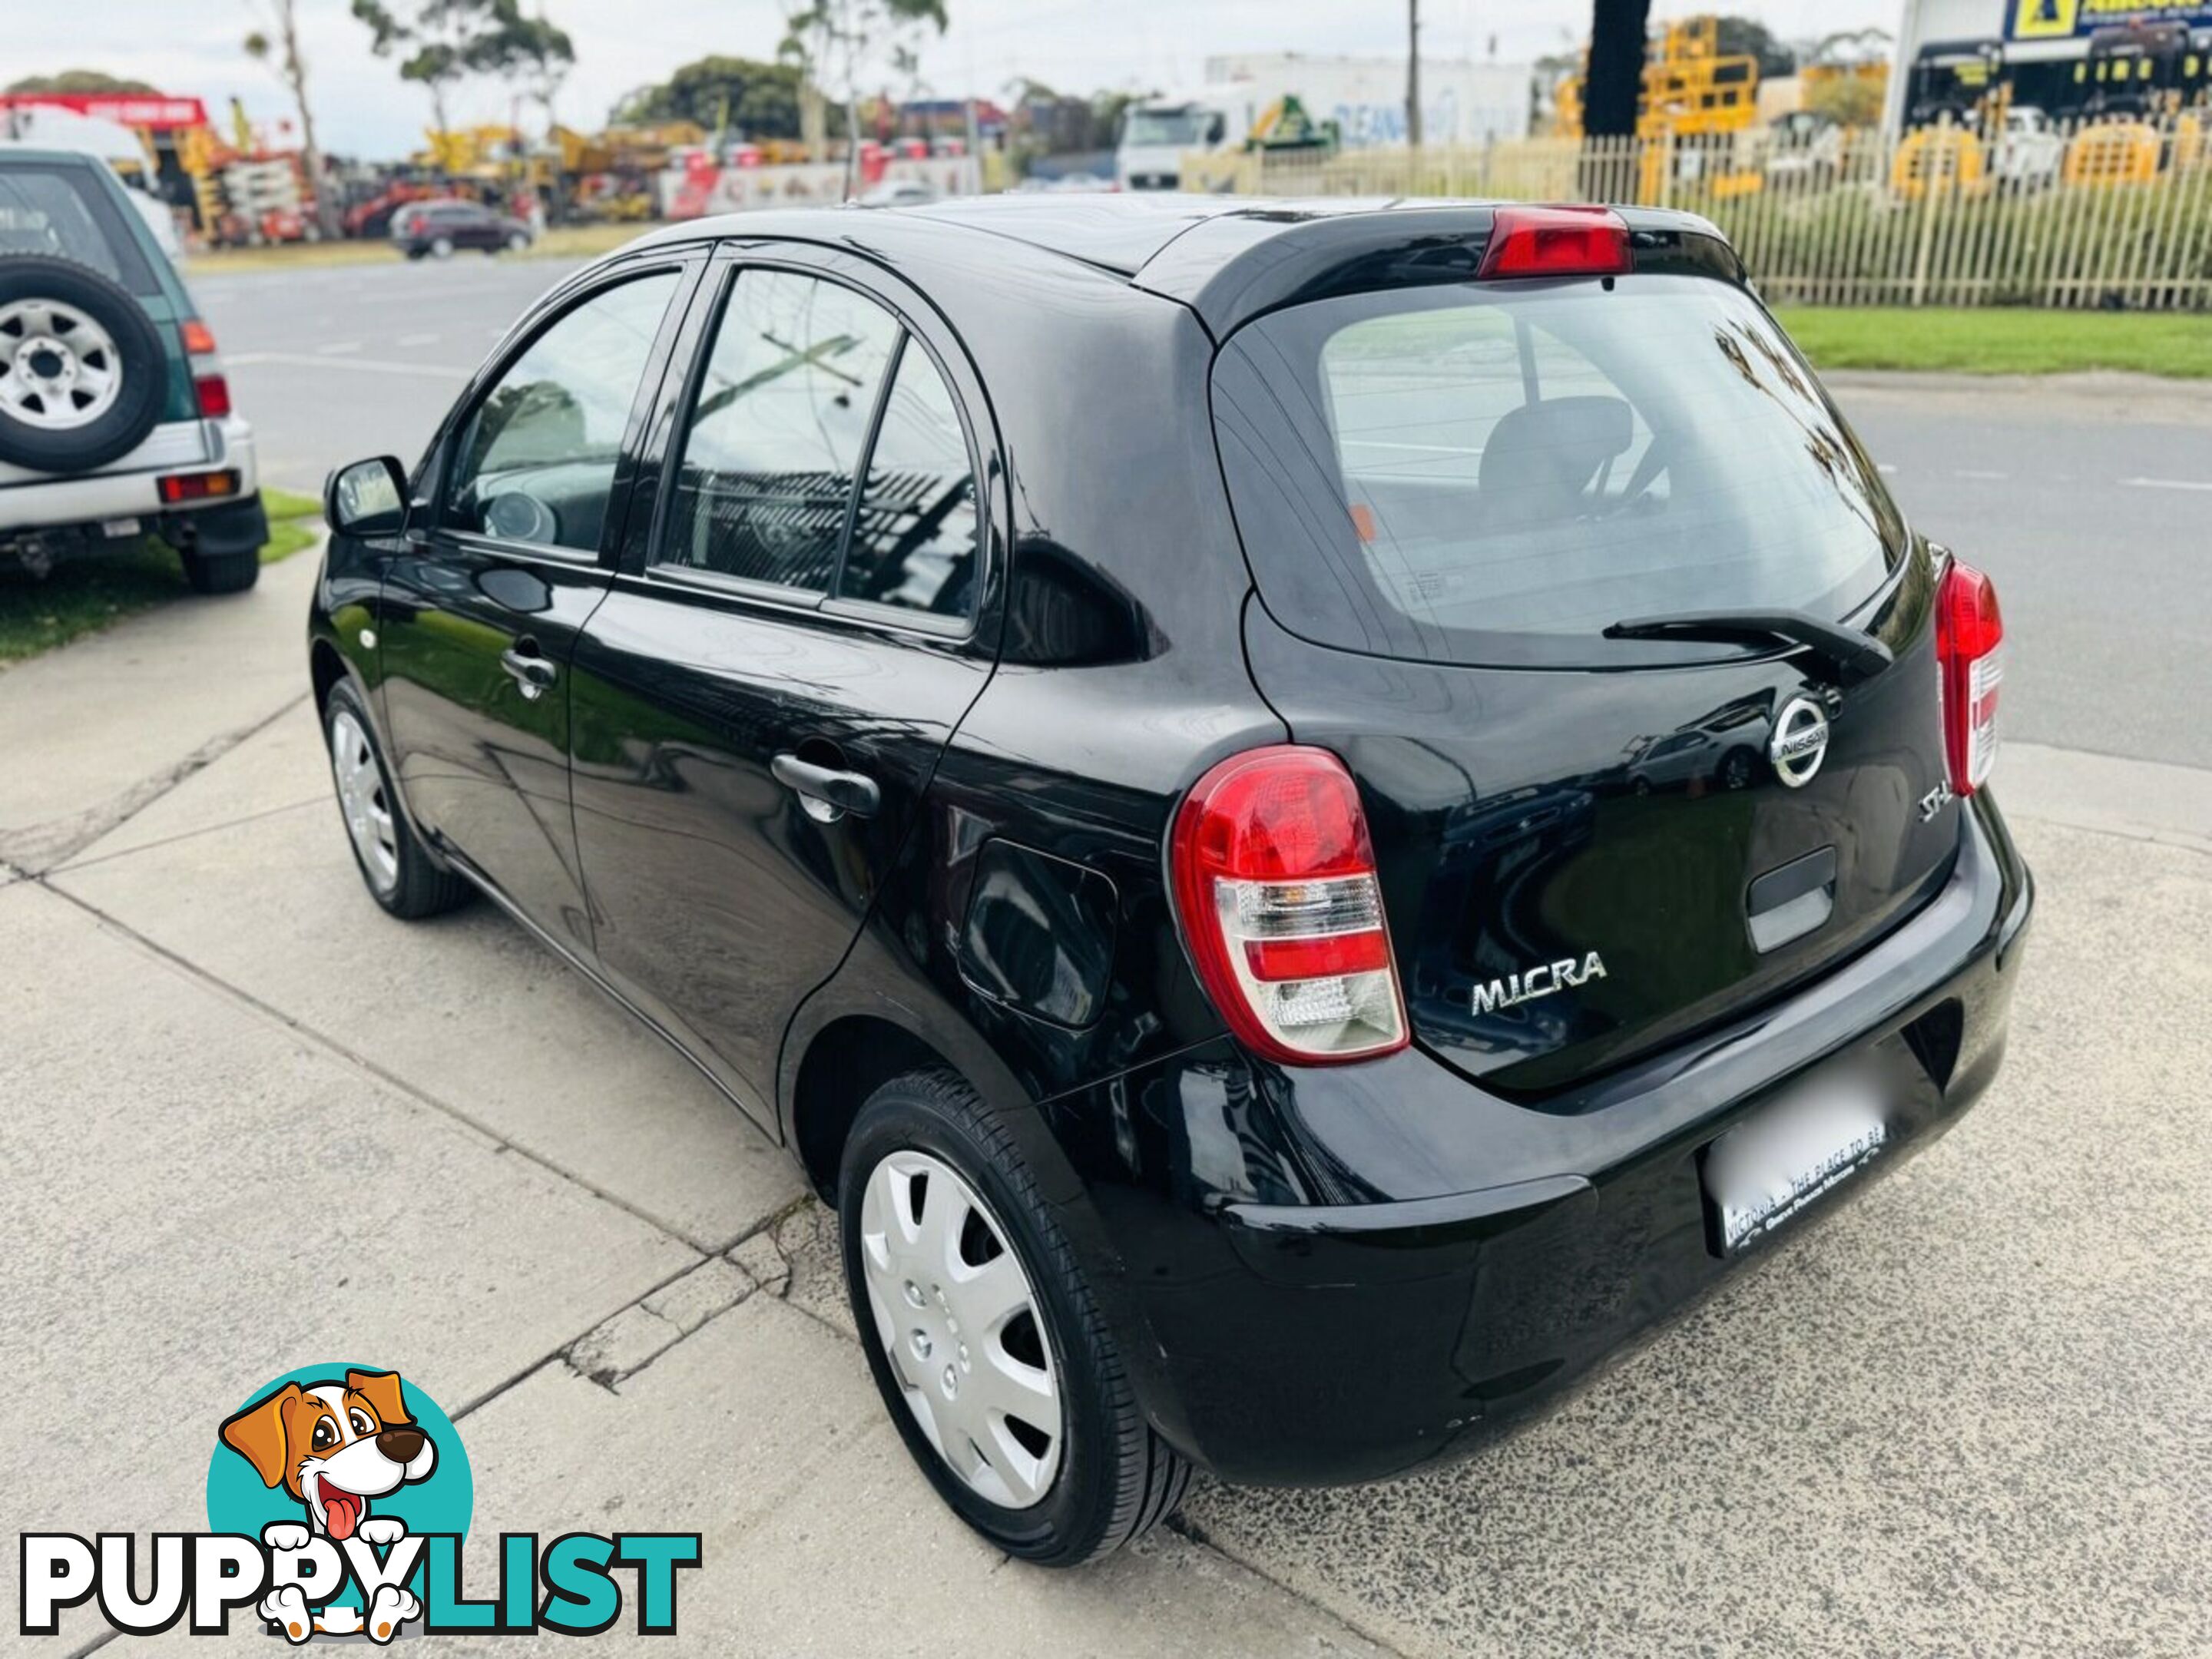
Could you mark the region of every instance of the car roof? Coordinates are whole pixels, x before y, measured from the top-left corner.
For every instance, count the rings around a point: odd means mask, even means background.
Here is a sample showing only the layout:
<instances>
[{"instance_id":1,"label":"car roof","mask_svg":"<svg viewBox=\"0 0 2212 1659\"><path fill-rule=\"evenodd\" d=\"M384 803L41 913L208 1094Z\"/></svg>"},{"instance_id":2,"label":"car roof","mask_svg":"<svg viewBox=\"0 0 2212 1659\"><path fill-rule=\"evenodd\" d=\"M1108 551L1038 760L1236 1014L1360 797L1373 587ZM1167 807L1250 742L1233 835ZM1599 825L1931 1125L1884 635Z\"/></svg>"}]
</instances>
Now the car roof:
<instances>
[{"instance_id":1,"label":"car roof","mask_svg":"<svg viewBox=\"0 0 2212 1659\"><path fill-rule=\"evenodd\" d=\"M753 210L689 221L655 231L627 246L623 252L691 240L793 239L830 243L896 261L906 245L945 257L971 236L975 246L960 251L1008 276L1008 241L1021 245L1064 276L1071 266L1188 305L1218 338L1267 308L1317 295L1359 271L1366 286L1391 285L1389 271L1425 260L1480 252L1499 202L1407 198L1260 198L1171 192L1018 193L954 198L915 206ZM1667 210L1621 208L1632 232L1724 239L1717 228L1695 215Z\"/></svg>"}]
</instances>

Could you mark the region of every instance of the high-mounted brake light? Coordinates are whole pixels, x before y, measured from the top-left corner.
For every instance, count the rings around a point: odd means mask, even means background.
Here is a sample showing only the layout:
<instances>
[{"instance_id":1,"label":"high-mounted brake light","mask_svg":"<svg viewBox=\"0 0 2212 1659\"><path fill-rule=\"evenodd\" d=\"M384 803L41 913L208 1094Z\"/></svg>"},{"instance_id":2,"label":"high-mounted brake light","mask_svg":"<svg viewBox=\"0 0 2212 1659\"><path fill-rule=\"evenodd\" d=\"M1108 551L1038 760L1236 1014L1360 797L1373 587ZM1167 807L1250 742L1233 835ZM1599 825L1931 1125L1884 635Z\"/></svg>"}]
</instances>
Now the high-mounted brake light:
<instances>
[{"instance_id":1,"label":"high-mounted brake light","mask_svg":"<svg viewBox=\"0 0 2212 1659\"><path fill-rule=\"evenodd\" d=\"M1477 275L1477 280L1571 276L1607 276L1627 274L1632 268L1629 228L1616 212L1604 207L1569 205L1506 205L1496 209L1491 236Z\"/></svg>"},{"instance_id":2,"label":"high-mounted brake light","mask_svg":"<svg viewBox=\"0 0 2212 1659\"><path fill-rule=\"evenodd\" d=\"M1394 1053L1409 1042L1403 1003L1393 963L1374 856L1356 786L1340 760L1325 750L1279 744L1248 751L1216 765L1198 781L1181 807L1172 832L1170 862L1177 908L1200 981L1231 1030L1264 1058L1295 1063L1341 1061Z\"/></svg>"},{"instance_id":3,"label":"high-mounted brake light","mask_svg":"<svg viewBox=\"0 0 2212 1659\"><path fill-rule=\"evenodd\" d=\"M1989 778L1998 745L1996 712L2002 673L2002 624L1994 584L1984 573L1954 559L1942 579L1937 598L1936 635L1941 702L1951 787L1957 796L1968 796Z\"/></svg>"}]
</instances>

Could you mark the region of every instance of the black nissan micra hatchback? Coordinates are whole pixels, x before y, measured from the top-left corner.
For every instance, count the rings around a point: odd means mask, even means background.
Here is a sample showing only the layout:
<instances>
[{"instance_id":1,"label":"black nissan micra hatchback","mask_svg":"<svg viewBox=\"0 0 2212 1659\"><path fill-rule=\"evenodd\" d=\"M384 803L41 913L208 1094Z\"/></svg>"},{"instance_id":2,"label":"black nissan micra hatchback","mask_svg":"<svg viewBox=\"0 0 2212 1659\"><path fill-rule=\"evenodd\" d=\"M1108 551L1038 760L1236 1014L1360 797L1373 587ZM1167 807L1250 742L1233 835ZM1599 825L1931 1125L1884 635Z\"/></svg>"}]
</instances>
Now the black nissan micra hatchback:
<instances>
[{"instance_id":1,"label":"black nissan micra hatchback","mask_svg":"<svg viewBox=\"0 0 2212 1659\"><path fill-rule=\"evenodd\" d=\"M835 1202L862 1342L892 1417L944 1498L1004 1550L1060 1565L1115 1548L1175 1508L1194 1464L1237 1483L1358 1482L1468 1451L1954 1121L1997 1070L2032 887L1990 796L2002 629L1989 580L1911 531L1865 453L1709 222L1662 210L1169 198L968 201L894 212L766 212L660 230L562 283L495 349L411 471L384 458L335 474L310 658L351 847L377 902L410 919L484 893L678 1048Z\"/></svg>"}]
</instances>

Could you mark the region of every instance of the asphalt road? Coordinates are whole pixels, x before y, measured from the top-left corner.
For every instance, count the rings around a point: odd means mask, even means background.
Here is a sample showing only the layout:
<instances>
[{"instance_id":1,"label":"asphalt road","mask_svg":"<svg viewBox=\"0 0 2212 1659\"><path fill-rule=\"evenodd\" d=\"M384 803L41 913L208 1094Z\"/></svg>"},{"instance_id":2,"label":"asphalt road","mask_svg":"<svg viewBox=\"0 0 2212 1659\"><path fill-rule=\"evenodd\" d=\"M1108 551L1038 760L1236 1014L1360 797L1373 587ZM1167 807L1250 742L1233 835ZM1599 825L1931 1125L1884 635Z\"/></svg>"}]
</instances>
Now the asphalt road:
<instances>
[{"instance_id":1,"label":"asphalt road","mask_svg":"<svg viewBox=\"0 0 2212 1659\"><path fill-rule=\"evenodd\" d=\"M2008 737L2090 751L2212 768L2212 724L2200 716L2212 674L2212 392L2114 378L2066 386L1838 376L1838 392L1916 526L1996 577L2013 643L2003 706ZM450 261L221 276L194 286L229 360L238 401L261 432L264 470L273 482L313 491L332 464L386 452L412 462L463 380L526 305L574 264L462 254Z\"/></svg>"}]
</instances>

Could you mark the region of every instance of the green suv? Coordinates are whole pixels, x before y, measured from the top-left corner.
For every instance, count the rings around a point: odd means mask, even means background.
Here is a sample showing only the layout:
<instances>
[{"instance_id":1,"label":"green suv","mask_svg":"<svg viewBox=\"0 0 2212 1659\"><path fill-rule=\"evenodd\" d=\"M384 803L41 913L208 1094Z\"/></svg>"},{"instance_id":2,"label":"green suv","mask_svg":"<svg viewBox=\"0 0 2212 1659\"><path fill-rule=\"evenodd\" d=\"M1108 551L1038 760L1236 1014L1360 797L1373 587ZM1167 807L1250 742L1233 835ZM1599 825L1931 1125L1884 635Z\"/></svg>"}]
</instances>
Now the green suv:
<instances>
[{"instance_id":1,"label":"green suv","mask_svg":"<svg viewBox=\"0 0 2212 1659\"><path fill-rule=\"evenodd\" d=\"M254 584L269 526L259 499L252 429L234 410L212 335L198 318L183 283L108 166L94 157L58 150L0 146L0 555L41 575L58 560L118 538L154 532L178 551L191 586L205 593L239 592Z\"/></svg>"}]
</instances>

